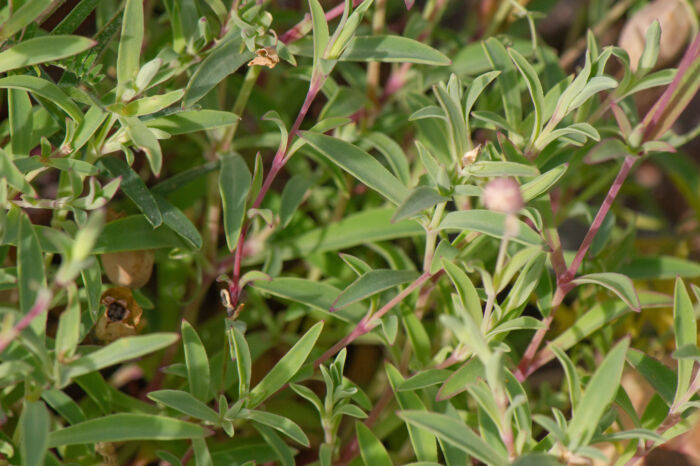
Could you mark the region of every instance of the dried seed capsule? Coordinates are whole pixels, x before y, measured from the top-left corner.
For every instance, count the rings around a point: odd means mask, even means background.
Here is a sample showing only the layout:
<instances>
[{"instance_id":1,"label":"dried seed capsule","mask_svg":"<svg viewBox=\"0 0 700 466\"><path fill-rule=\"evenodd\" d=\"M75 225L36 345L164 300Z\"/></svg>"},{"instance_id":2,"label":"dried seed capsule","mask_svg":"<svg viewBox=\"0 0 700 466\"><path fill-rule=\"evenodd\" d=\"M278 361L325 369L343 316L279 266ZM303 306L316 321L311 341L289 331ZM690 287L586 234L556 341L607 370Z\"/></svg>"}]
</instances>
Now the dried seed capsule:
<instances>
[{"instance_id":1,"label":"dried seed capsule","mask_svg":"<svg viewBox=\"0 0 700 466\"><path fill-rule=\"evenodd\" d=\"M125 287L116 287L107 290L102 294L101 303L106 307L105 311L98 321L95 330L98 338L106 342L111 342L121 337L135 335L143 326L145 321L142 321L142 309L136 302L130 289Z\"/></svg>"}]
</instances>

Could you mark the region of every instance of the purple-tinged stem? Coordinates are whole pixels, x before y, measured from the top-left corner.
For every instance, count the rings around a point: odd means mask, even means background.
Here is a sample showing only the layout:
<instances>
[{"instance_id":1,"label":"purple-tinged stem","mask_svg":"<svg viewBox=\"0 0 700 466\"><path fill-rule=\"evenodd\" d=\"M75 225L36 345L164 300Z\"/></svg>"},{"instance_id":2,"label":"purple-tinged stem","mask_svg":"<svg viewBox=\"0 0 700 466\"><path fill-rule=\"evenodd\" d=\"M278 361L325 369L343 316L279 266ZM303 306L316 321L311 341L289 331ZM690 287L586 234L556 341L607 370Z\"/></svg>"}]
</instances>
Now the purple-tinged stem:
<instances>
[{"instance_id":1,"label":"purple-tinged stem","mask_svg":"<svg viewBox=\"0 0 700 466\"><path fill-rule=\"evenodd\" d=\"M614 181L595 217L582 243L579 248L575 257L568 269L565 276L561 278L564 283L568 283L573 279L605 218L621 187L638 157L628 154L625 158L617 176Z\"/></svg>"},{"instance_id":2,"label":"purple-tinged stem","mask_svg":"<svg viewBox=\"0 0 700 466\"><path fill-rule=\"evenodd\" d=\"M544 326L536 331L522 358L514 375L521 382L527 378L539 365L535 366L533 362L540 360L538 350L546 334L549 329L555 313L565 296L573 287L571 283L603 222L622 185L638 157L627 155L612 185L609 190L571 264L564 274L557 276L557 287L552 300L552 308L549 315L543 321Z\"/></svg>"},{"instance_id":3,"label":"purple-tinged stem","mask_svg":"<svg viewBox=\"0 0 700 466\"><path fill-rule=\"evenodd\" d=\"M48 290L44 289L39 292L33 306L32 307L11 330L4 335L0 335L0 353L36 318L47 310L51 299L52 293Z\"/></svg>"}]
</instances>

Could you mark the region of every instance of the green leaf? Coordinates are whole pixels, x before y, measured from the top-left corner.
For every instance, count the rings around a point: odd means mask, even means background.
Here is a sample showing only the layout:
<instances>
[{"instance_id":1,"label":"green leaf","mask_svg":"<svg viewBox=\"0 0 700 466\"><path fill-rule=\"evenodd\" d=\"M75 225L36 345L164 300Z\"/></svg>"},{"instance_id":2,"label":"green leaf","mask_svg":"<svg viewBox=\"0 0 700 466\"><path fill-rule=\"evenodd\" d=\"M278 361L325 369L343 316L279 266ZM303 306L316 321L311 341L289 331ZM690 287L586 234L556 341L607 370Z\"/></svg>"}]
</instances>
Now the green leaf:
<instances>
[{"instance_id":1,"label":"green leaf","mask_svg":"<svg viewBox=\"0 0 700 466\"><path fill-rule=\"evenodd\" d=\"M641 304L638 295L630 278L621 274L609 272L597 273L584 275L571 280L574 285L589 284L594 284L602 286L612 291L617 295L629 306L638 313L641 309Z\"/></svg>"},{"instance_id":2,"label":"green leaf","mask_svg":"<svg viewBox=\"0 0 700 466\"><path fill-rule=\"evenodd\" d=\"M77 29L96 7L99 0L82 0L70 10L62 19L60 23L52 30L52 34L56 35L73 33Z\"/></svg>"},{"instance_id":3,"label":"green leaf","mask_svg":"<svg viewBox=\"0 0 700 466\"><path fill-rule=\"evenodd\" d=\"M349 215L340 221L324 225L295 237L275 244L279 248L278 257L282 260L299 257L303 257L311 253L340 250L363 244L367 244L399 238L422 236L426 233L423 228L414 221L406 220L394 223L389 222L394 212L394 208L380 208L378 209L366 209L358 213ZM262 256L255 256L250 263L262 262Z\"/></svg>"},{"instance_id":4,"label":"green leaf","mask_svg":"<svg viewBox=\"0 0 700 466\"><path fill-rule=\"evenodd\" d=\"M309 0L309 7L312 19L313 41L313 62L314 70L316 70L319 64L319 62L323 57L329 41L329 31L324 12L322 7L318 0Z\"/></svg>"},{"instance_id":5,"label":"green leaf","mask_svg":"<svg viewBox=\"0 0 700 466\"><path fill-rule=\"evenodd\" d=\"M124 161L117 157L111 156L101 158L98 163L106 169L113 178L122 177L120 188L144 214L149 221L154 227L158 227L162 223L163 219L159 208L155 199L139 175L134 172Z\"/></svg>"},{"instance_id":6,"label":"green leaf","mask_svg":"<svg viewBox=\"0 0 700 466\"><path fill-rule=\"evenodd\" d=\"M7 77L0 79L0 88L19 89L27 91L37 96L45 98L55 104L63 110L74 120L80 122L83 117L82 113L76 104L55 84L45 79L27 75L16 75Z\"/></svg>"},{"instance_id":7,"label":"green leaf","mask_svg":"<svg viewBox=\"0 0 700 466\"><path fill-rule=\"evenodd\" d=\"M337 309L342 309L351 304L362 300L381 292L414 280L419 277L419 273L411 270L376 269L366 273L359 277L340 294L333 304L331 312Z\"/></svg>"},{"instance_id":8,"label":"green leaf","mask_svg":"<svg viewBox=\"0 0 700 466\"><path fill-rule=\"evenodd\" d=\"M181 99L184 94L184 90L180 89L162 94L145 97L131 102L121 108L121 113L126 116L140 116L155 113L168 107Z\"/></svg>"},{"instance_id":9,"label":"green leaf","mask_svg":"<svg viewBox=\"0 0 700 466\"><path fill-rule=\"evenodd\" d=\"M627 350L629 346L629 339L625 339L610 350L589 381L576 411L569 424L567 433L571 443L569 447L574 450L580 446L587 445L595 432L602 416L614 398L619 386Z\"/></svg>"},{"instance_id":10,"label":"green leaf","mask_svg":"<svg viewBox=\"0 0 700 466\"><path fill-rule=\"evenodd\" d=\"M3 178L6 180L8 185L16 189L22 193L32 196L36 196L36 192L32 186L27 180L24 175L16 166L9 154L0 148L0 170L3 174Z\"/></svg>"},{"instance_id":11,"label":"green leaf","mask_svg":"<svg viewBox=\"0 0 700 466\"><path fill-rule=\"evenodd\" d=\"M465 108L464 112L467 125L469 129L469 117L476 101L485 89L494 79L500 75L501 71L491 71L482 74L475 78L470 85L468 91L465 101ZM467 131L468 137L470 137L470 131Z\"/></svg>"},{"instance_id":12,"label":"green leaf","mask_svg":"<svg viewBox=\"0 0 700 466\"><path fill-rule=\"evenodd\" d=\"M163 217L163 223L176 233L193 249L201 249L203 242L202 238L198 230L192 222L180 209L173 205L158 194L154 194L154 198Z\"/></svg>"},{"instance_id":13,"label":"green leaf","mask_svg":"<svg viewBox=\"0 0 700 466\"><path fill-rule=\"evenodd\" d=\"M542 453L529 453L519 457L513 462L511 466L561 466L563 463L555 456L550 455Z\"/></svg>"},{"instance_id":14,"label":"green leaf","mask_svg":"<svg viewBox=\"0 0 700 466\"><path fill-rule=\"evenodd\" d=\"M365 465L378 466L393 466L393 464L390 457L382 443L367 426L358 422L355 425L359 448L362 459Z\"/></svg>"},{"instance_id":15,"label":"green leaf","mask_svg":"<svg viewBox=\"0 0 700 466\"><path fill-rule=\"evenodd\" d=\"M548 346L558 359L564 370L568 386L572 409L572 413L575 413L578 407L579 401L581 397L581 383L575 365L565 352L556 346L551 344Z\"/></svg>"},{"instance_id":16,"label":"green leaf","mask_svg":"<svg viewBox=\"0 0 700 466\"><path fill-rule=\"evenodd\" d=\"M405 63L404 62L437 66L446 66L451 64L450 59L439 51L425 44L410 38L392 35L376 35L372 36L356 36L348 44L339 60L344 61L372 61Z\"/></svg>"},{"instance_id":17,"label":"green leaf","mask_svg":"<svg viewBox=\"0 0 700 466\"><path fill-rule=\"evenodd\" d=\"M258 281L252 284L252 288L286 299L303 304L311 308L348 322L357 322L366 312L365 306L358 303L349 305L332 313L329 310L341 292L339 289L326 283L291 277L280 277L267 281Z\"/></svg>"},{"instance_id":18,"label":"green leaf","mask_svg":"<svg viewBox=\"0 0 700 466\"><path fill-rule=\"evenodd\" d=\"M485 210L475 209L474 210L450 212L444 217L438 228L442 230L448 229L453 230L467 230L480 232L493 237L502 238L504 234L505 228L506 215L502 213ZM519 228L517 234L511 238L512 241L528 245L534 245L538 246L542 245L542 238L524 222L518 221Z\"/></svg>"},{"instance_id":19,"label":"green leaf","mask_svg":"<svg viewBox=\"0 0 700 466\"><path fill-rule=\"evenodd\" d=\"M195 466L213 466L214 464L205 439L203 438L193 438L192 443L195 459Z\"/></svg>"},{"instance_id":20,"label":"green leaf","mask_svg":"<svg viewBox=\"0 0 700 466\"><path fill-rule=\"evenodd\" d=\"M411 424L425 429L433 433L434 435L465 452L477 459L487 464L495 466L507 466L509 463L507 458L502 456L494 449L478 436L468 427L463 423L447 415L434 412L408 411L399 411L398 416Z\"/></svg>"},{"instance_id":21,"label":"green leaf","mask_svg":"<svg viewBox=\"0 0 700 466\"><path fill-rule=\"evenodd\" d=\"M145 153L152 171L157 176L159 175L162 167L162 154L159 142L155 136L151 131L141 120L136 117L120 117L120 121L125 127L127 132L133 143Z\"/></svg>"},{"instance_id":22,"label":"green leaf","mask_svg":"<svg viewBox=\"0 0 700 466\"><path fill-rule=\"evenodd\" d=\"M452 282L458 294L463 307L471 316L474 322L480 322L483 318L483 313L481 303L475 287L464 271L457 265L450 261L442 259L442 266Z\"/></svg>"},{"instance_id":23,"label":"green leaf","mask_svg":"<svg viewBox=\"0 0 700 466\"><path fill-rule=\"evenodd\" d=\"M301 137L331 161L352 175L360 181L381 194L395 204L400 204L408 194L408 189L379 162L373 157L364 151L346 141L322 134L310 132L302 132Z\"/></svg>"},{"instance_id":24,"label":"green leaf","mask_svg":"<svg viewBox=\"0 0 700 466\"><path fill-rule=\"evenodd\" d=\"M144 215L131 215L106 224L101 234L98 238L93 253L100 254L123 251L165 248L186 248L186 244L170 229L162 225L155 230ZM46 234L52 234L48 230Z\"/></svg>"},{"instance_id":25,"label":"green leaf","mask_svg":"<svg viewBox=\"0 0 700 466\"><path fill-rule=\"evenodd\" d=\"M449 377L441 387L435 399L441 401L454 397L456 395L465 391L467 385L474 382L479 378L485 378L483 363L477 358L471 358Z\"/></svg>"},{"instance_id":26,"label":"green leaf","mask_svg":"<svg viewBox=\"0 0 700 466\"><path fill-rule=\"evenodd\" d=\"M250 384L252 372L252 364L249 346L242 332L241 332L236 326L227 324L230 337L229 341L233 346L237 367L239 383L239 398L243 398L248 392L250 388Z\"/></svg>"},{"instance_id":27,"label":"green leaf","mask_svg":"<svg viewBox=\"0 0 700 466\"><path fill-rule=\"evenodd\" d=\"M690 359L696 361L700 361L700 349L694 344L686 344L676 350L672 354L673 359Z\"/></svg>"},{"instance_id":28,"label":"green leaf","mask_svg":"<svg viewBox=\"0 0 700 466\"><path fill-rule=\"evenodd\" d=\"M33 22L46 9L52 4L52 0L35 0L21 3L19 7L12 11L12 16L3 23L0 27L0 42L3 42ZM5 9L9 6L6 2Z\"/></svg>"},{"instance_id":29,"label":"green leaf","mask_svg":"<svg viewBox=\"0 0 700 466\"><path fill-rule=\"evenodd\" d=\"M464 173L478 177L503 177L507 176L518 177L533 177L540 174L536 167L514 162L500 161L478 161L465 168Z\"/></svg>"},{"instance_id":30,"label":"green leaf","mask_svg":"<svg viewBox=\"0 0 700 466\"><path fill-rule=\"evenodd\" d=\"M288 418L267 412L255 410L245 410L240 413L240 417L251 420L270 427L277 430L290 438L307 447L309 447L310 443L307 437L299 426Z\"/></svg>"},{"instance_id":31,"label":"green leaf","mask_svg":"<svg viewBox=\"0 0 700 466\"><path fill-rule=\"evenodd\" d=\"M172 333L153 333L148 335L127 337L121 338L89 354L83 356L77 360L62 367L61 380L67 381L76 377L151 353L166 347L177 341L179 335Z\"/></svg>"},{"instance_id":32,"label":"green leaf","mask_svg":"<svg viewBox=\"0 0 700 466\"><path fill-rule=\"evenodd\" d=\"M299 370L309 355L319 336L323 327L323 321L316 324L304 335L297 342L250 392L249 397L249 407L254 408L274 393L290 380Z\"/></svg>"},{"instance_id":33,"label":"green leaf","mask_svg":"<svg viewBox=\"0 0 700 466\"><path fill-rule=\"evenodd\" d=\"M234 73L245 63L251 60L255 55L246 49L241 50L242 42L241 36L237 34L233 34L219 45L211 51L198 67L192 76L187 85L183 99L183 107L190 107L200 100L220 82L228 76Z\"/></svg>"},{"instance_id":34,"label":"green leaf","mask_svg":"<svg viewBox=\"0 0 700 466\"><path fill-rule=\"evenodd\" d=\"M295 175L286 183L281 195L280 208L280 224L283 228L287 226L291 220L295 212L301 204L305 195L312 183L305 177L300 175Z\"/></svg>"},{"instance_id":35,"label":"green leaf","mask_svg":"<svg viewBox=\"0 0 700 466\"><path fill-rule=\"evenodd\" d=\"M19 227L17 249L17 273L19 293L19 307L22 316L26 316L37 305L43 305L44 309L31 321L30 327L36 335L41 337L42 341L45 334L46 320L47 320L46 311L48 307L50 296L44 291L47 285L46 280L42 250L36 233L27 215L22 212L18 214Z\"/></svg>"},{"instance_id":36,"label":"green leaf","mask_svg":"<svg viewBox=\"0 0 700 466\"><path fill-rule=\"evenodd\" d=\"M277 457L273 457L268 461L272 462L275 458L281 462L282 466L295 466L294 453L290 447L271 429L261 424L258 424L253 427L260 433L261 437L265 440L266 444L264 445L266 450L272 449ZM245 463L245 466L254 466L254 461L250 461L249 463ZM240 454L233 457L239 459ZM261 459L262 462L267 460Z\"/></svg>"},{"instance_id":37,"label":"green leaf","mask_svg":"<svg viewBox=\"0 0 700 466\"><path fill-rule=\"evenodd\" d=\"M406 199L397 207L396 212L392 218L392 223L414 216L423 211L432 207L441 202L445 202L449 199L440 195L437 191L430 187L426 186L418 186L412 190Z\"/></svg>"},{"instance_id":38,"label":"green leaf","mask_svg":"<svg viewBox=\"0 0 700 466\"><path fill-rule=\"evenodd\" d=\"M22 465L31 466L40 466L44 465L44 458L46 454L49 443L50 415L43 401L29 401L25 399L22 404L22 411L19 425L20 439L21 439L20 450L22 458Z\"/></svg>"},{"instance_id":39,"label":"green leaf","mask_svg":"<svg viewBox=\"0 0 700 466\"><path fill-rule=\"evenodd\" d=\"M199 110L183 111L143 121L146 126L164 131L172 135L177 135L200 131L208 130L231 125L240 120L240 117L230 112L205 109Z\"/></svg>"},{"instance_id":40,"label":"green leaf","mask_svg":"<svg viewBox=\"0 0 700 466\"><path fill-rule=\"evenodd\" d=\"M78 292L75 283L70 283L67 287L67 302L65 310L61 313L56 334L55 343L55 349L58 356L58 360L69 360L73 355L77 346L80 341L80 326L81 316L80 301L78 298Z\"/></svg>"},{"instance_id":41,"label":"green leaf","mask_svg":"<svg viewBox=\"0 0 700 466\"><path fill-rule=\"evenodd\" d=\"M401 390L397 389L406 383L399 372L393 365L386 363L385 368L391 386L395 393L396 398L400 408L404 410L427 411L425 406L417 394L411 391ZM437 461L437 449L435 437L429 432L409 424L407 426L412 445L418 460L425 461Z\"/></svg>"},{"instance_id":42,"label":"green leaf","mask_svg":"<svg viewBox=\"0 0 700 466\"><path fill-rule=\"evenodd\" d=\"M583 105L590 97L603 91L616 88L618 84L616 80L612 78L604 76L592 77L581 92L575 96L570 105L569 112Z\"/></svg>"},{"instance_id":43,"label":"green leaf","mask_svg":"<svg viewBox=\"0 0 700 466\"><path fill-rule=\"evenodd\" d=\"M32 135L33 127L33 114L32 103L27 92L22 90L10 89L9 88L7 98L10 134L10 152L15 155L24 154L29 154L36 143ZM26 182L22 176L22 182ZM4 168L1 172L5 173Z\"/></svg>"},{"instance_id":44,"label":"green leaf","mask_svg":"<svg viewBox=\"0 0 700 466\"><path fill-rule=\"evenodd\" d=\"M224 227L226 239L228 247L231 252L236 249L245 213L246 202L252 179L250 172L245 162L241 156L235 153L230 155L222 157L219 178L219 190L223 207Z\"/></svg>"},{"instance_id":45,"label":"green leaf","mask_svg":"<svg viewBox=\"0 0 700 466\"><path fill-rule=\"evenodd\" d=\"M195 329L184 319L181 325L181 332L188 378L189 390L193 396L202 401L208 401L210 392L210 373L209 362L206 351Z\"/></svg>"},{"instance_id":46,"label":"green leaf","mask_svg":"<svg viewBox=\"0 0 700 466\"><path fill-rule=\"evenodd\" d=\"M646 76L638 81L619 96L619 100L628 96L633 95L644 90L656 87L668 85L673 81L677 73L677 69L663 69L650 74Z\"/></svg>"},{"instance_id":47,"label":"green leaf","mask_svg":"<svg viewBox=\"0 0 700 466\"><path fill-rule=\"evenodd\" d=\"M395 141L385 134L380 132L373 132L367 136L366 141L373 146L383 154L394 173L402 183L407 186L410 182L410 169L407 157L400 145Z\"/></svg>"},{"instance_id":48,"label":"green leaf","mask_svg":"<svg viewBox=\"0 0 700 466\"><path fill-rule=\"evenodd\" d=\"M533 103L534 111L534 118L532 132L530 139L531 145L535 141L541 132L543 123L544 93L536 71L524 57L514 49L508 49L508 54L524 78L528 88Z\"/></svg>"},{"instance_id":49,"label":"green leaf","mask_svg":"<svg viewBox=\"0 0 700 466\"><path fill-rule=\"evenodd\" d=\"M657 19L647 28L645 36L645 46L637 64L631 64L637 67L636 73L640 76L644 75L653 68L656 63L658 58L660 45L661 31L659 20Z\"/></svg>"},{"instance_id":50,"label":"green leaf","mask_svg":"<svg viewBox=\"0 0 700 466\"><path fill-rule=\"evenodd\" d=\"M501 42L494 38L490 38L482 43L486 55L494 70L500 70L501 74L497 77L507 122L510 127L517 129L521 121L522 109L518 76L518 72L513 63L505 48Z\"/></svg>"},{"instance_id":51,"label":"green leaf","mask_svg":"<svg viewBox=\"0 0 700 466\"><path fill-rule=\"evenodd\" d=\"M144 19L143 2L140 0L126 0L123 14L121 35L119 43L117 59L117 77L118 89L117 93L119 98L123 95L124 91L130 86L139 69L141 52L144 34Z\"/></svg>"},{"instance_id":52,"label":"green leaf","mask_svg":"<svg viewBox=\"0 0 700 466\"><path fill-rule=\"evenodd\" d=\"M650 384L665 403L669 406L673 403L677 385L677 377L675 372L661 362L651 357L636 349L629 349L627 353L627 360L633 368L642 375Z\"/></svg>"},{"instance_id":53,"label":"green leaf","mask_svg":"<svg viewBox=\"0 0 700 466\"><path fill-rule=\"evenodd\" d=\"M219 423L219 417L216 412L201 401L187 392L179 390L159 390L148 393L148 398L190 416L206 421L215 425Z\"/></svg>"},{"instance_id":54,"label":"green leaf","mask_svg":"<svg viewBox=\"0 0 700 466\"><path fill-rule=\"evenodd\" d=\"M515 330L536 330L545 328L544 324L539 320L530 316L520 316L506 321L498 325L489 331L487 335L490 337L500 333L508 333Z\"/></svg>"},{"instance_id":55,"label":"green leaf","mask_svg":"<svg viewBox=\"0 0 700 466\"><path fill-rule=\"evenodd\" d=\"M0 53L0 74L14 69L57 60L80 53L96 45L95 41L84 37L67 35L49 35L51 36L36 37L23 41L12 47Z\"/></svg>"},{"instance_id":56,"label":"green leaf","mask_svg":"<svg viewBox=\"0 0 700 466\"><path fill-rule=\"evenodd\" d=\"M675 341L677 349L689 345L697 346L697 324L693 306L683 281L678 277L675 283L673 312ZM678 403L686 394L690 385L694 364L694 360L682 359L678 361L678 371L676 393L674 399L674 405Z\"/></svg>"},{"instance_id":57,"label":"green leaf","mask_svg":"<svg viewBox=\"0 0 700 466\"><path fill-rule=\"evenodd\" d=\"M157 440L170 440L200 438L207 435L207 431L201 426L176 419L156 415L129 413L120 413L89 420L72 426L54 431L49 434L49 447L51 448L63 445L86 444L93 444L99 442L116 442L136 440L141 441L152 439Z\"/></svg>"},{"instance_id":58,"label":"green leaf","mask_svg":"<svg viewBox=\"0 0 700 466\"><path fill-rule=\"evenodd\" d=\"M538 176L525 184L521 185L521 193L524 201L527 202L536 198L549 191L561 178L567 170L569 164L562 164Z\"/></svg>"},{"instance_id":59,"label":"green leaf","mask_svg":"<svg viewBox=\"0 0 700 466\"><path fill-rule=\"evenodd\" d=\"M395 391L401 392L404 391L414 391L434 385L444 383L446 379L454 373L453 371L442 369L428 369L417 373L399 384L395 387Z\"/></svg>"}]
</instances>

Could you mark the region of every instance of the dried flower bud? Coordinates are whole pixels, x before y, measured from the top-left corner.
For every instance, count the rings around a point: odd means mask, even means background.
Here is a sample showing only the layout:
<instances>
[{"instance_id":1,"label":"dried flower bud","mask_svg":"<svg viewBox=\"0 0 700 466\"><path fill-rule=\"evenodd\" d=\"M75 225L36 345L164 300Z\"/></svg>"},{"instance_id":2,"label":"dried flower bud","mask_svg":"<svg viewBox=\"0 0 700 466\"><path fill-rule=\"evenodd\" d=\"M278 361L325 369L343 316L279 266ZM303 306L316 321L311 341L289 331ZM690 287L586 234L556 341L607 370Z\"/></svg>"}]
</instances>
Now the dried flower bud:
<instances>
[{"instance_id":1,"label":"dried flower bud","mask_svg":"<svg viewBox=\"0 0 700 466\"><path fill-rule=\"evenodd\" d=\"M269 68L274 68L279 61L279 58L275 48L273 47L264 47L256 50L256 57L251 60L248 64L248 66L266 66Z\"/></svg>"},{"instance_id":2,"label":"dried flower bud","mask_svg":"<svg viewBox=\"0 0 700 466\"><path fill-rule=\"evenodd\" d=\"M106 308L104 313L97 322L95 331L98 338L106 342L111 342L121 337L134 335L143 327L144 323L142 320L142 309L136 302L130 289L125 287L117 287L106 290L102 295L101 302Z\"/></svg>"},{"instance_id":3,"label":"dried flower bud","mask_svg":"<svg viewBox=\"0 0 700 466\"><path fill-rule=\"evenodd\" d=\"M496 178L485 185L483 192L483 200L485 205L489 210L511 214L515 214L523 207L524 203L518 183L510 178Z\"/></svg>"},{"instance_id":4,"label":"dried flower bud","mask_svg":"<svg viewBox=\"0 0 700 466\"><path fill-rule=\"evenodd\" d=\"M660 68L670 65L677 56L683 51L691 30L691 17L683 0L657 0L650 3L630 17L625 24L619 37L619 46L628 52L632 70L636 70L645 45L645 38L646 32L653 22L658 20L660 25L661 33L658 58L655 68Z\"/></svg>"},{"instance_id":5,"label":"dried flower bud","mask_svg":"<svg viewBox=\"0 0 700 466\"><path fill-rule=\"evenodd\" d=\"M140 288L148 282L152 273L154 261L154 252L149 250L143 250L139 251L127 251L100 255L105 273L110 281L115 285L133 288Z\"/></svg>"},{"instance_id":6,"label":"dried flower bud","mask_svg":"<svg viewBox=\"0 0 700 466\"><path fill-rule=\"evenodd\" d=\"M474 163L480 153L481 149L481 143L469 151L465 152L462 158L462 167L466 167Z\"/></svg>"}]
</instances>

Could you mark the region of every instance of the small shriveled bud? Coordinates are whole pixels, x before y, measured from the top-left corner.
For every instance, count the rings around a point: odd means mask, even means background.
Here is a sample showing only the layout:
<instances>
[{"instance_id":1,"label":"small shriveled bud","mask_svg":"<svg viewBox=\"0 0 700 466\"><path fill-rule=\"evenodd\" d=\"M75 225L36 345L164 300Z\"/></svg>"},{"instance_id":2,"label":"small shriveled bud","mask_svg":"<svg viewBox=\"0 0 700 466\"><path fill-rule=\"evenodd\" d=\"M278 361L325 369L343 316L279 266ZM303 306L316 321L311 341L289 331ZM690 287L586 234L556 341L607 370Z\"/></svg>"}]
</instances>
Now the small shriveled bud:
<instances>
[{"instance_id":1,"label":"small shriveled bud","mask_svg":"<svg viewBox=\"0 0 700 466\"><path fill-rule=\"evenodd\" d=\"M518 183L510 178L496 178L485 185L483 192L483 200L485 205L489 210L511 214L515 214L524 206L524 202L522 196Z\"/></svg>"},{"instance_id":2,"label":"small shriveled bud","mask_svg":"<svg viewBox=\"0 0 700 466\"><path fill-rule=\"evenodd\" d=\"M481 149L481 143L469 151L465 152L462 158L462 167L466 167L474 163L480 153Z\"/></svg>"}]
</instances>

